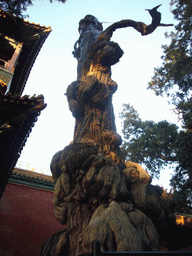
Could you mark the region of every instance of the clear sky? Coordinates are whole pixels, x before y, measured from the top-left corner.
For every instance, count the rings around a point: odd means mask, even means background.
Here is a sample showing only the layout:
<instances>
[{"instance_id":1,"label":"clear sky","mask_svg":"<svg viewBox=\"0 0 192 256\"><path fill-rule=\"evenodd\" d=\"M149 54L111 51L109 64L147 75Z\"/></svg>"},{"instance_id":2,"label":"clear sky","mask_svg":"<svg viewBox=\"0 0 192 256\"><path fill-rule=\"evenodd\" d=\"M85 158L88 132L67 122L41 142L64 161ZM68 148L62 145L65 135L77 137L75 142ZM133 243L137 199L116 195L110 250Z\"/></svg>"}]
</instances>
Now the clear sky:
<instances>
[{"instance_id":1,"label":"clear sky","mask_svg":"<svg viewBox=\"0 0 192 256\"><path fill-rule=\"evenodd\" d=\"M147 24L151 23L151 17L145 9L151 9L157 5L162 4L159 10L162 14L162 23L173 23L175 22L170 11L169 0L115 0L67 0L65 4L59 3L53 0L52 4L47 0L35 0L33 5L25 11L30 17L25 19L40 25L51 26L52 31L43 46L39 54L33 67L26 85L23 95L43 94L46 102L48 106L41 114L23 150L17 165L23 168L34 169L37 171L50 175L49 167L53 154L67 146L73 139L74 124L75 120L68 108L67 98L64 94L69 84L76 80L77 72L76 74L77 60L72 56L73 47L79 36L78 31L78 22L88 14L94 15L101 22L115 22L124 19L132 19L136 21L141 21ZM124 54L119 63L112 67L112 79L118 83L118 89L113 98L113 102L116 118L117 133L121 134L121 121L118 117L123 103L129 103L139 112L140 116L143 120L153 120L157 122L166 119L172 122L177 122L177 118L172 112L173 107L168 104L165 98L157 97L151 90L147 90L147 85L153 74L153 69L161 64L162 44L168 44L169 40L165 38L164 33L173 30L173 28L158 27L151 35L142 37L138 32L131 28L119 29L113 35L112 40L120 45L124 52ZM168 182L166 177L161 183L166 187ZM104 29L111 23L103 23Z\"/></svg>"}]
</instances>

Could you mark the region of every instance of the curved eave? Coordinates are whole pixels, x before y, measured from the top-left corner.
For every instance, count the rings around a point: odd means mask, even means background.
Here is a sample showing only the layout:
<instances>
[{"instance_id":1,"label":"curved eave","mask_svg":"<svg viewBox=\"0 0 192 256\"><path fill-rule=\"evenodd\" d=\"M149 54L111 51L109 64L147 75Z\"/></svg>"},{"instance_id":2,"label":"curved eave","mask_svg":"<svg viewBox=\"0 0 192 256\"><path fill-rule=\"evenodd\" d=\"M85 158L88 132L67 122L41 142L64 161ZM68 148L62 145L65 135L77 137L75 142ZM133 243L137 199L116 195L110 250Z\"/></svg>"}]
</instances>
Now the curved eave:
<instances>
[{"instance_id":1,"label":"curved eave","mask_svg":"<svg viewBox=\"0 0 192 256\"><path fill-rule=\"evenodd\" d=\"M11 84L9 91L13 94L21 95L23 91L30 72L39 52L50 33L52 31L50 27L42 26L38 24L31 23L22 19L13 16L8 13L3 12L5 11L0 10L0 33L3 35L13 39L18 42L23 43L22 51L21 51L16 68L15 69Z\"/></svg>"},{"instance_id":2,"label":"curved eave","mask_svg":"<svg viewBox=\"0 0 192 256\"><path fill-rule=\"evenodd\" d=\"M41 49L51 30L47 32L40 36L40 38L32 40L29 44L24 44L21 52L17 66L16 66L11 85L10 91L12 94L16 94L21 95L23 91L28 78L31 70L40 50L42 50Z\"/></svg>"},{"instance_id":3,"label":"curved eave","mask_svg":"<svg viewBox=\"0 0 192 256\"><path fill-rule=\"evenodd\" d=\"M0 95L0 114L1 118L0 137L0 146L1 150L0 159L1 168L0 177L0 196L3 192L4 188L15 165L19 157L29 135L37 119L41 112L46 106L44 103L44 99L42 95L36 96L38 97L33 96L29 99L27 96L21 97L9 95Z\"/></svg>"}]
</instances>

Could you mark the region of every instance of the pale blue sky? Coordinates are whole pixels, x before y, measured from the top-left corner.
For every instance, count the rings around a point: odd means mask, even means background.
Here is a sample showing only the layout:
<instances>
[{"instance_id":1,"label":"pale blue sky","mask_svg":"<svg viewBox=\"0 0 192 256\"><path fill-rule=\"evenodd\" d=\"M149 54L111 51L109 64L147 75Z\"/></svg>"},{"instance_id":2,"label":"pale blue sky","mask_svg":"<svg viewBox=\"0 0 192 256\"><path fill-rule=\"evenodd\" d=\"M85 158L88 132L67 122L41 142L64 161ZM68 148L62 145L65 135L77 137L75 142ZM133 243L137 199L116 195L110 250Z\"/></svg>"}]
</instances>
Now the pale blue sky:
<instances>
[{"instance_id":1,"label":"pale blue sky","mask_svg":"<svg viewBox=\"0 0 192 256\"><path fill-rule=\"evenodd\" d=\"M36 0L33 5L26 12L30 17L25 19L40 25L51 26L52 31L42 48L33 67L23 94L33 95L34 94L43 94L48 105L46 109L42 112L23 150L17 165L19 166L20 162L28 163L28 169L37 168L47 170L46 174L50 174L49 169L49 165L53 154L67 146L73 139L73 133L75 121L68 108L68 103L64 94L69 84L76 80L76 71L77 63L72 54L74 44L78 38L78 22L88 14L96 16L100 22L115 22L124 19L131 19L149 24L151 22L151 18L149 14L145 9L150 9L162 3L162 6L158 9L162 14L162 23L173 23L175 22L170 11L169 0L163 0L159 1L155 0L90 0L67 0L65 4L59 3L54 1L51 5L48 0ZM118 90L114 95L113 101L116 118L117 131L121 134L121 121L118 116L121 109L122 103L130 103L139 113L143 120L149 120L160 121L166 119L173 122L177 122L177 119L171 111L172 107L167 104L167 100L156 96L153 92L146 89L153 73L153 68L161 64L161 58L162 52L161 45L170 42L164 37L164 32L173 30L173 28L158 27L155 32L150 35L142 37L139 33L131 28L122 29L115 32L112 40L118 43L125 52L119 63L112 68L112 79L118 83ZM104 29L111 24L103 23ZM23 164L23 169L27 166Z\"/></svg>"}]
</instances>

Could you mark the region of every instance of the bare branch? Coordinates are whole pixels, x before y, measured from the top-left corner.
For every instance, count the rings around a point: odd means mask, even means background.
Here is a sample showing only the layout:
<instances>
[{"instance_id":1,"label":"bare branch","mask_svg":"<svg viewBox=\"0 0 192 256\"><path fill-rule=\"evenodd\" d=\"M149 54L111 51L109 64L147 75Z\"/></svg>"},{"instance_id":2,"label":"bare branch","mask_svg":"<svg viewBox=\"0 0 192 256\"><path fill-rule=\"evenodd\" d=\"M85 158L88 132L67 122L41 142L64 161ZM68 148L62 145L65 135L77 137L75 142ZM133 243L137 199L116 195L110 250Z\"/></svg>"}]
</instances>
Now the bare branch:
<instances>
[{"instance_id":1,"label":"bare branch","mask_svg":"<svg viewBox=\"0 0 192 256\"><path fill-rule=\"evenodd\" d=\"M161 13L157 12L157 9L160 5L150 10L148 10L152 18L152 21L150 25L146 25L145 23L141 22L137 22L133 20L125 19L127 20L122 20L113 24L110 26L100 34L97 41L101 41L104 40L109 41L112 36L114 31L117 29L121 28L132 27L142 34L142 36L147 35L151 33L159 26L167 27L168 26L173 26L173 24L166 24L160 23L161 19Z\"/></svg>"}]
</instances>

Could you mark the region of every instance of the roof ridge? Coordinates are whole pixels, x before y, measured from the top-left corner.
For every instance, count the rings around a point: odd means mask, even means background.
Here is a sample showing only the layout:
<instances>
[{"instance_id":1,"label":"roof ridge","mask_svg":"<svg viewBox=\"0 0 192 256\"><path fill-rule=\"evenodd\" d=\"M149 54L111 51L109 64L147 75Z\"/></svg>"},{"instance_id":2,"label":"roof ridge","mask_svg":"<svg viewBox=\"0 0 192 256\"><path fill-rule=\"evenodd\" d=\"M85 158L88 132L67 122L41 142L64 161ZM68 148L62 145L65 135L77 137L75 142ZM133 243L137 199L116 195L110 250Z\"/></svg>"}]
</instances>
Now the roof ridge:
<instances>
[{"instance_id":1,"label":"roof ridge","mask_svg":"<svg viewBox=\"0 0 192 256\"><path fill-rule=\"evenodd\" d=\"M4 18L10 16L8 17L12 17L18 20L20 20L24 22L26 24L33 25L41 29L44 29L45 28L49 30L45 32L48 32L52 31L52 30L50 26L41 25L38 23L36 24L35 22L31 22L28 20L24 20L26 19L19 17L14 16L16 15L11 14L8 12L1 9L0 10L0 16L3 16Z\"/></svg>"},{"instance_id":2,"label":"roof ridge","mask_svg":"<svg viewBox=\"0 0 192 256\"><path fill-rule=\"evenodd\" d=\"M35 172L19 168L15 167L12 172L12 175L23 176L27 178L29 178L41 181L45 181L50 183L54 183L54 181L52 177L48 175L42 174Z\"/></svg>"},{"instance_id":3,"label":"roof ridge","mask_svg":"<svg viewBox=\"0 0 192 256\"><path fill-rule=\"evenodd\" d=\"M38 27L42 29L45 28L47 30L48 28L48 31L45 32L53 31L52 30L50 26L40 25L40 23L35 24L37 23L33 22L28 21L30 20L23 20L25 24L26 23L32 25L36 25L34 26Z\"/></svg>"}]
</instances>

